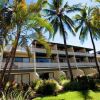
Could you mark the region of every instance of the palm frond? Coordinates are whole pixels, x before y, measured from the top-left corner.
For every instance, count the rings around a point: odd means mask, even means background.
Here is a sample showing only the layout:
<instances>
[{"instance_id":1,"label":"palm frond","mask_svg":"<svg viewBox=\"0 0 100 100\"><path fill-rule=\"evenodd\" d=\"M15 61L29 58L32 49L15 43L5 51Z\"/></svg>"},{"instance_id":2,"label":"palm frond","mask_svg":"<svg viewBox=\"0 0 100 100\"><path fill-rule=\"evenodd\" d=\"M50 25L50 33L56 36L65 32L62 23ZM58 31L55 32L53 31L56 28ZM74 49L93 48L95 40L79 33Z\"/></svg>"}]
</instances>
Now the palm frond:
<instances>
[{"instance_id":1,"label":"palm frond","mask_svg":"<svg viewBox=\"0 0 100 100\"><path fill-rule=\"evenodd\" d=\"M43 12L46 13L46 16L50 16L49 15L51 16L56 14L56 12L52 10L48 9L43 9Z\"/></svg>"},{"instance_id":2,"label":"palm frond","mask_svg":"<svg viewBox=\"0 0 100 100\"><path fill-rule=\"evenodd\" d=\"M51 49L48 43L45 38L45 37L38 33L37 35L37 39L36 39L39 43L43 45L46 50L48 58L49 57L51 56Z\"/></svg>"},{"instance_id":3,"label":"palm frond","mask_svg":"<svg viewBox=\"0 0 100 100\"><path fill-rule=\"evenodd\" d=\"M86 38L87 40L88 32L88 27L87 26L83 27L83 25L80 32L80 34L79 38L82 43L83 43Z\"/></svg>"},{"instance_id":4,"label":"palm frond","mask_svg":"<svg viewBox=\"0 0 100 100\"><path fill-rule=\"evenodd\" d=\"M77 4L75 5L69 6L67 2L64 7L65 7L65 11L68 13L70 13L75 11L79 11L83 8L81 8L81 4Z\"/></svg>"},{"instance_id":5,"label":"palm frond","mask_svg":"<svg viewBox=\"0 0 100 100\"><path fill-rule=\"evenodd\" d=\"M75 34L75 28L74 23L68 16L64 15L63 18L63 22L65 23L65 27L66 25L68 29L74 36Z\"/></svg>"},{"instance_id":6,"label":"palm frond","mask_svg":"<svg viewBox=\"0 0 100 100\"><path fill-rule=\"evenodd\" d=\"M31 23L29 23L29 26L32 27L32 26L34 27L35 26L35 24L38 24L39 26L46 28L48 30L52 33L53 31L52 25L45 19L44 18L40 18L39 16L33 15L30 17ZM34 23L32 23L32 20ZM34 23L36 23L34 24Z\"/></svg>"},{"instance_id":7,"label":"palm frond","mask_svg":"<svg viewBox=\"0 0 100 100\"><path fill-rule=\"evenodd\" d=\"M53 4L55 9L57 9L61 8L62 4L63 4L63 0L53 0L52 3Z\"/></svg>"},{"instance_id":8,"label":"palm frond","mask_svg":"<svg viewBox=\"0 0 100 100\"><path fill-rule=\"evenodd\" d=\"M78 19L80 20L76 20L78 21L78 26L75 27L75 30L77 33L82 26L84 22L85 21Z\"/></svg>"},{"instance_id":9,"label":"palm frond","mask_svg":"<svg viewBox=\"0 0 100 100\"><path fill-rule=\"evenodd\" d=\"M53 35L53 39L58 30L59 26L59 22L57 17L51 21L51 23L53 26L54 31Z\"/></svg>"},{"instance_id":10,"label":"palm frond","mask_svg":"<svg viewBox=\"0 0 100 100\"><path fill-rule=\"evenodd\" d=\"M19 45L24 48L25 48L26 51L29 57L33 56L32 55L28 45L28 42L26 36L22 35L24 36L21 36L21 38L19 42Z\"/></svg>"},{"instance_id":11,"label":"palm frond","mask_svg":"<svg viewBox=\"0 0 100 100\"><path fill-rule=\"evenodd\" d=\"M76 14L73 18L75 21L76 22L81 20L83 18L78 14Z\"/></svg>"},{"instance_id":12,"label":"palm frond","mask_svg":"<svg viewBox=\"0 0 100 100\"><path fill-rule=\"evenodd\" d=\"M31 3L28 8L28 11L31 12L37 13L41 11L41 10L47 2L47 0L37 0L37 2L35 3Z\"/></svg>"}]
</instances>

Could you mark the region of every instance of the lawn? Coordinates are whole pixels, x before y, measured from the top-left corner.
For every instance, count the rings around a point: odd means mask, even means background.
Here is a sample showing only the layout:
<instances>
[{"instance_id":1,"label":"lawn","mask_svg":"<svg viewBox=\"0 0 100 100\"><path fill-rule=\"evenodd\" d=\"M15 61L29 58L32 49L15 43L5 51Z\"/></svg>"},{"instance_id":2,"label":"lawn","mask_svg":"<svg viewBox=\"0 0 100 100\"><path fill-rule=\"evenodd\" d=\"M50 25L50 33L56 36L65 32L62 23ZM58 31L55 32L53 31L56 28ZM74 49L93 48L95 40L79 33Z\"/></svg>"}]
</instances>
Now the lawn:
<instances>
[{"instance_id":1,"label":"lawn","mask_svg":"<svg viewBox=\"0 0 100 100\"><path fill-rule=\"evenodd\" d=\"M72 92L68 92L62 93L56 96L50 96L42 97L38 97L32 100L100 100L100 92L94 92L90 90L88 91L80 92L76 91Z\"/></svg>"}]
</instances>

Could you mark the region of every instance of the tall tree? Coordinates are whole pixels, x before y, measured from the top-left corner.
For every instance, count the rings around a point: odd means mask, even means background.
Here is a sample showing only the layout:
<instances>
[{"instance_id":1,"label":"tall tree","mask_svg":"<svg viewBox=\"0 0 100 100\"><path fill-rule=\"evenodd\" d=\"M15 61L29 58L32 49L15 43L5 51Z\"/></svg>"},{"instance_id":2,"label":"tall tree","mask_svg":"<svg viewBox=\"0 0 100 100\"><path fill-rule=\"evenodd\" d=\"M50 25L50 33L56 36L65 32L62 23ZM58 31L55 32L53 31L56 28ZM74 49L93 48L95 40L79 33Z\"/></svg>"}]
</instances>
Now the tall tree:
<instances>
[{"instance_id":1,"label":"tall tree","mask_svg":"<svg viewBox=\"0 0 100 100\"><path fill-rule=\"evenodd\" d=\"M13 6L12 7L13 11L13 15L11 20L14 27L13 28L14 31L16 28L15 38L11 51L9 54L4 67L3 71L1 75L1 82L3 81L7 66L8 66L9 61L10 61L10 65L8 74L9 74L12 68L14 61L15 55L19 40L21 36L22 31L25 27L26 29L26 30L30 28L39 27L39 26L44 27L48 30L51 31L52 31L52 27L51 26L45 19L41 18L41 16L39 12L40 12L42 6L42 2L44 5L44 1L43 0L39 0L35 3L31 4L28 6L26 4L25 0L18 0L20 1L14 0Z\"/></svg>"},{"instance_id":2,"label":"tall tree","mask_svg":"<svg viewBox=\"0 0 100 100\"><path fill-rule=\"evenodd\" d=\"M52 1L51 5L49 2L48 5L49 5L48 9L44 9L44 13L46 13L46 18L50 21L53 26L54 30L54 37L58 30L60 31L60 35L63 37L64 43L65 52L66 56L66 60L68 65L69 72L70 74L71 80L73 80L73 76L71 67L68 55L68 49L66 40L67 34L68 36L67 29L74 35L75 35L74 26L74 24L72 20L68 15L70 13L74 11L79 10L77 6L79 5L77 5L69 6L68 3L67 3L63 5L63 0L52 0Z\"/></svg>"},{"instance_id":3,"label":"tall tree","mask_svg":"<svg viewBox=\"0 0 100 100\"><path fill-rule=\"evenodd\" d=\"M84 42L84 41L87 37L89 33L90 37L93 47L95 61L97 70L99 74L99 79L100 77L100 70L97 59L96 53L96 49L94 41L94 39L98 40L96 39L100 38L100 30L97 26L96 28L92 23L92 19L93 21L92 17L93 15L92 14L94 10L95 9L91 8L85 6L80 12L80 14L77 14L75 17L75 21L77 22L78 26L76 29L76 30L80 30L80 36L79 37L82 42Z\"/></svg>"}]
</instances>

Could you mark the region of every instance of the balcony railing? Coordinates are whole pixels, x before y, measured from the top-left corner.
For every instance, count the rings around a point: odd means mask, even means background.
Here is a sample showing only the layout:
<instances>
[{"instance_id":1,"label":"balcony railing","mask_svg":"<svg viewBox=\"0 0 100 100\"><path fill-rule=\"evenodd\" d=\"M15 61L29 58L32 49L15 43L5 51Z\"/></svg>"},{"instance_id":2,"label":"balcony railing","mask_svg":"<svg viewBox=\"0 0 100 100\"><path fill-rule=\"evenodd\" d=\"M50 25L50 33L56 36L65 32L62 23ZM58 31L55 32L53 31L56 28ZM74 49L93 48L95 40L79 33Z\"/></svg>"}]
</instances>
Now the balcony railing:
<instances>
[{"instance_id":1,"label":"balcony railing","mask_svg":"<svg viewBox=\"0 0 100 100\"><path fill-rule=\"evenodd\" d=\"M85 56L93 57L94 55L95 54L91 54L86 52L87 53L79 52L68 51L68 54L71 55ZM42 48L31 48L30 46L30 50L34 52L34 51L37 52L46 53L46 50ZM10 51L11 49L11 45L7 45L9 46L6 46L4 50L7 51L5 50ZM22 52L26 52L25 51L23 48L19 47L18 46L17 50ZM65 51L63 50L58 50L58 54L65 54ZM51 53L53 54L57 54L57 50L52 50Z\"/></svg>"},{"instance_id":2,"label":"balcony railing","mask_svg":"<svg viewBox=\"0 0 100 100\"><path fill-rule=\"evenodd\" d=\"M14 69L34 69L34 63L25 63L15 62L13 68ZM36 63L36 67L39 68L53 68L51 69L55 68L58 68L58 63ZM74 63L70 63L72 67L77 67L74 65L78 65L76 66L80 68L81 67L95 67L95 63L93 62L91 63L76 63L78 64ZM59 63L61 67L61 68L65 68L68 67L67 63ZM3 61L2 66L3 66L4 66L4 62ZM99 64L100 66L100 63ZM3 67L2 67L2 68L3 68Z\"/></svg>"},{"instance_id":3,"label":"balcony railing","mask_svg":"<svg viewBox=\"0 0 100 100\"><path fill-rule=\"evenodd\" d=\"M93 57L94 55L95 54L85 53L80 52L76 52L73 54L80 56L86 56Z\"/></svg>"},{"instance_id":4,"label":"balcony railing","mask_svg":"<svg viewBox=\"0 0 100 100\"><path fill-rule=\"evenodd\" d=\"M71 55L86 56L93 57L95 55L93 54L80 52L76 52L68 51L68 54ZM32 48L34 49L31 51L35 52L33 51L37 52L46 53L46 50L41 48ZM58 50L58 54L62 54L65 55L65 51L63 50L64 51ZM51 53L53 54L57 54L57 50L52 50Z\"/></svg>"}]
</instances>

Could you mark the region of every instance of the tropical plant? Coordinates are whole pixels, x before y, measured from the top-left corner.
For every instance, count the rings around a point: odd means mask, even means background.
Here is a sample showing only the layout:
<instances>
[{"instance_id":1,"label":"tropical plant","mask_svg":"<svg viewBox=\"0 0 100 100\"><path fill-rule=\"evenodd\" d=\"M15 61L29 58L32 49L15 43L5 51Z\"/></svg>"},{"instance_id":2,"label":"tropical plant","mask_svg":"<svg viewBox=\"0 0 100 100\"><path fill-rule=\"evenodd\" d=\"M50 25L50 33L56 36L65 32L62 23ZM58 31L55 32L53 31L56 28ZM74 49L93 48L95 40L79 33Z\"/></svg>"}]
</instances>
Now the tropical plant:
<instances>
[{"instance_id":1,"label":"tropical plant","mask_svg":"<svg viewBox=\"0 0 100 100\"><path fill-rule=\"evenodd\" d=\"M3 44L3 41L4 39L7 44L7 33L11 30L11 26L12 28L10 21L11 21L11 17L10 19L12 12L12 10L7 8L7 0L2 0L4 1L0 1L0 35L2 44L1 42L0 44L0 48L2 48ZM9 8L9 5L8 6Z\"/></svg>"},{"instance_id":2,"label":"tropical plant","mask_svg":"<svg viewBox=\"0 0 100 100\"><path fill-rule=\"evenodd\" d=\"M70 90L75 91L79 91L84 90L82 91L90 89L92 90L96 89L96 84L93 78L85 76L82 77L79 77L75 79L75 80L71 82L72 81L68 82L65 82L63 85L63 89L66 91ZM83 84L84 84L84 85L83 86Z\"/></svg>"},{"instance_id":3,"label":"tropical plant","mask_svg":"<svg viewBox=\"0 0 100 100\"><path fill-rule=\"evenodd\" d=\"M57 89L57 82L54 80L44 80L42 84L40 85L36 91L38 93L44 95L51 95L55 93ZM48 91L47 92L47 90L48 90Z\"/></svg>"},{"instance_id":4,"label":"tropical plant","mask_svg":"<svg viewBox=\"0 0 100 100\"><path fill-rule=\"evenodd\" d=\"M100 38L100 32L99 28L94 26L92 23L92 14L94 10L95 9L91 8L85 6L80 12L80 14L77 14L75 17L75 21L77 22L78 26L76 29L78 31L80 28L80 34L79 38L83 43L84 41L87 37L89 33L90 37L93 47L94 56L97 70L99 74L99 78L100 76L100 70L97 59L96 53L96 49L94 41L94 39L98 40L96 39Z\"/></svg>"},{"instance_id":5,"label":"tropical plant","mask_svg":"<svg viewBox=\"0 0 100 100\"><path fill-rule=\"evenodd\" d=\"M26 29L26 30L29 29L35 29L36 27L40 28L38 27L45 27L47 30L52 31L52 27L45 19L41 17L40 12L41 9L38 7L43 5L42 4L42 2L44 6L44 1L40 0L36 1L38 2L34 4L34 3L28 6L26 4L25 0L19 0L21 1L14 0L14 1L13 5L11 9L13 9L13 11L12 18L11 18L13 26L14 26L13 29L14 30L16 29L15 35L15 39L13 43L13 45L6 62L1 76L1 81L3 81L4 75L6 71L6 69L8 65L9 61L11 61L10 64L9 70L8 73L9 74L12 68L14 61L16 50L19 43L20 37L22 37L22 40L25 40L25 36L20 35L23 34L23 29L27 28ZM26 42L26 41L23 42L25 45L24 45L27 51L29 51L28 45L26 45ZM34 12L34 7L35 7L37 6L37 10L36 7L35 10ZM40 4L41 1L41 5ZM33 35L33 32L32 33Z\"/></svg>"},{"instance_id":6,"label":"tropical plant","mask_svg":"<svg viewBox=\"0 0 100 100\"><path fill-rule=\"evenodd\" d=\"M100 8L98 7L94 7L93 11L91 17L92 15L92 19L91 22L93 26L99 29L100 29Z\"/></svg>"},{"instance_id":7,"label":"tropical plant","mask_svg":"<svg viewBox=\"0 0 100 100\"><path fill-rule=\"evenodd\" d=\"M48 9L44 9L44 13L46 13L46 17L50 22L53 26L54 30L54 33L53 35L54 37L58 30L61 32L59 32L61 36L62 36L64 41L64 45L66 57L67 62L69 71L70 72L71 80L73 80L73 76L71 68L70 63L68 56L68 49L67 45L66 38L68 34L66 30L68 29L73 35L75 35L74 26L74 24L72 20L68 15L70 13L74 11L79 10L78 5L69 6L67 2L64 6L63 4L63 0L52 0L52 1L51 5L49 2L48 5L49 5Z\"/></svg>"},{"instance_id":8,"label":"tropical plant","mask_svg":"<svg viewBox=\"0 0 100 100\"><path fill-rule=\"evenodd\" d=\"M100 2L100 0L95 0L95 2Z\"/></svg>"}]
</instances>

